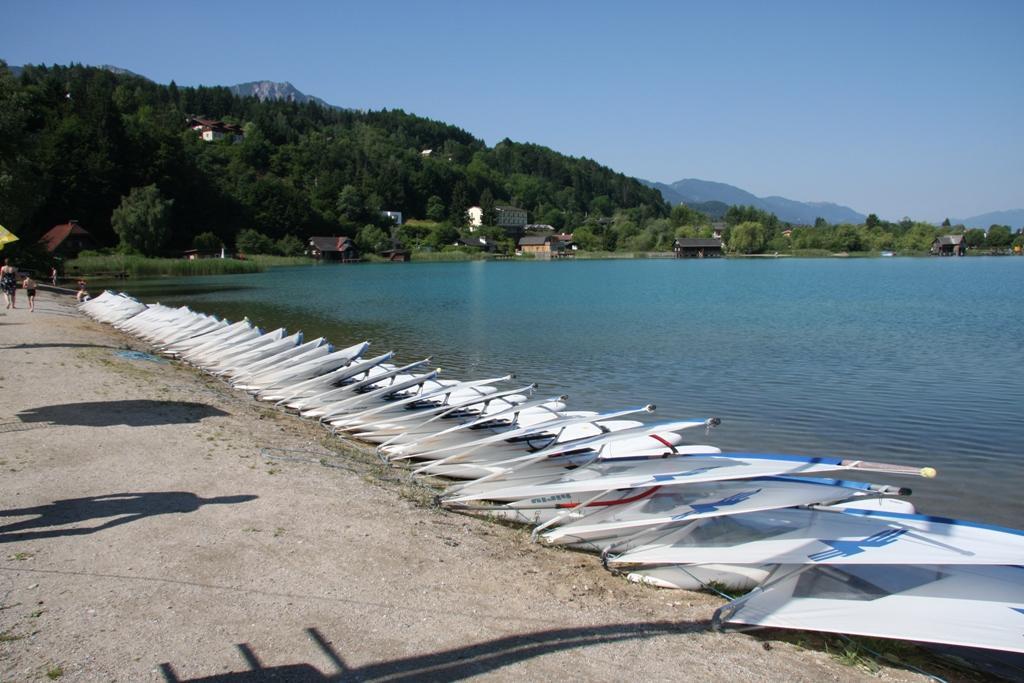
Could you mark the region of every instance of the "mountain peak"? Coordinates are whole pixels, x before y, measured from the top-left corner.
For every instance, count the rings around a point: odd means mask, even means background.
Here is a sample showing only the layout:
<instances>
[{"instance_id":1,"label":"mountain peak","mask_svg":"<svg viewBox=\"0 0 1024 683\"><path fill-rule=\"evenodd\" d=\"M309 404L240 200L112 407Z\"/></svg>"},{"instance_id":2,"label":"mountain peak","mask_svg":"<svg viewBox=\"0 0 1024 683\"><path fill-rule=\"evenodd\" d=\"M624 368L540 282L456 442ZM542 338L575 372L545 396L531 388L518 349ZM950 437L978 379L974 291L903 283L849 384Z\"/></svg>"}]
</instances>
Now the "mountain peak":
<instances>
[{"instance_id":1,"label":"mountain peak","mask_svg":"<svg viewBox=\"0 0 1024 683\"><path fill-rule=\"evenodd\" d=\"M317 97L307 95L298 90L294 85L287 81L281 82L263 80L236 84L228 88L235 94L241 96L253 96L261 101L274 100L294 101L298 103L315 102L326 107L332 107L328 103Z\"/></svg>"}]
</instances>

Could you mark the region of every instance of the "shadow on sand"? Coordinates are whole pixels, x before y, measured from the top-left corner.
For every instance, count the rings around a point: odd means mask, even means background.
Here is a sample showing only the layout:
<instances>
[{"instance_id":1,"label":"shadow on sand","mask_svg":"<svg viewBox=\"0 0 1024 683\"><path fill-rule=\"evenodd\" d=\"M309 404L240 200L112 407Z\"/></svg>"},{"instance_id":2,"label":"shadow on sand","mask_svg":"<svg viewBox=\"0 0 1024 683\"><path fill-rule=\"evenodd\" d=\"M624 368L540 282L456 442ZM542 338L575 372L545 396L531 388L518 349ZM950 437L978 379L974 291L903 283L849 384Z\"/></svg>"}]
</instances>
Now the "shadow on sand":
<instances>
[{"instance_id":1,"label":"shadow on sand","mask_svg":"<svg viewBox=\"0 0 1024 683\"><path fill-rule=\"evenodd\" d=\"M67 536L87 535L156 515L193 512L205 505L238 504L256 499L255 495L222 496L206 499L189 492L141 492L137 493L115 493L106 495L55 501L47 505L24 508L0 510L0 517L17 517L34 515L34 518L0 526L0 543L4 543ZM52 528L86 523L92 520L108 520L96 525L65 528Z\"/></svg>"},{"instance_id":2,"label":"shadow on sand","mask_svg":"<svg viewBox=\"0 0 1024 683\"><path fill-rule=\"evenodd\" d=\"M28 349L51 348L99 348L116 349L119 347L99 344L77 343L21 343L17 344L0 345L0 349Z\"/></svg>"},{"instance_id":3,"label":"shadow on sand","mask_svg":"<svg viewBox=\"0 0 1024 683\"><path fill-rule=\"evenodd\" d=\"M314 644L334 665L335 672L324 673L309 663L264 667L248 644L236 645L249 670L190 679L180 679L170 663L162 663L160 668L167 683L261 683L266 681L324 682L357 681L452 681L488 673L509 665L551 653L622 641L639 640L665 635L701 631L708 628L708 622L681 623L665 622L646 622L548 630L500 638L453 649L416 656L378 662L355 668L349 668L334 647L314 628L307 628L306 632Z\"/></svg>"},{"instance_id":4,"label":"shadow on sand","mask_svg":"<svg viewBox=\"0 0 1024 683\"><path fill-rule=\"evenodd\" d=\"M205 404L191 402L147 400L122 400L51 405L22 411L16 415L22 422L47 422L55 425L100 427L122 425L135 427L174 424L196 423L207 417L221 416L229 414L219 409Z\"/></svg>"}]
</instances>

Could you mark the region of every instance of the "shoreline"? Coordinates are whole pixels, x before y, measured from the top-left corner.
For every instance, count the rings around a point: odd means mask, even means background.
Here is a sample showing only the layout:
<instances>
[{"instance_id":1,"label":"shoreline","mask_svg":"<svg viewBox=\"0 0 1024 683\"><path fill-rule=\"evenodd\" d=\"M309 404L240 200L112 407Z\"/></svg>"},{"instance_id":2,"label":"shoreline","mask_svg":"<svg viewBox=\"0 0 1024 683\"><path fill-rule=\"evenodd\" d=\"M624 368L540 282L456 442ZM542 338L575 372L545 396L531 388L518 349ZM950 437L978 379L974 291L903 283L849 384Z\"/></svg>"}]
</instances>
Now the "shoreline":
<instances>
[{"instance_id":1,"label":"shoreline","mask_svg":"<svg viewBox=\"0 0 1024 683\"><path fill-rule=\"evenodd\" d=\"M0 387L7 399L0 422L3 438L0 535L0 679L43 680L56 671L66 680L180 680L272 672L284 680L448 679L476 675L498 680L554 678L607 679L616 671L651 680L923 680L923 676L886 666L874 675L840 663L821 648L799 646L814 635L714 633L707 623L721 599L710 594L650 589L606 573L595 556L533 545L523 530L431 508L429 492L402 482L399 471L376 465L359 447L329 436L322 427L271 408L181 363L119 355L120 350L151 351L144 344L79 314L71 297L40 289L36 311L0 311Z\"/></svg>"}]
</instances>

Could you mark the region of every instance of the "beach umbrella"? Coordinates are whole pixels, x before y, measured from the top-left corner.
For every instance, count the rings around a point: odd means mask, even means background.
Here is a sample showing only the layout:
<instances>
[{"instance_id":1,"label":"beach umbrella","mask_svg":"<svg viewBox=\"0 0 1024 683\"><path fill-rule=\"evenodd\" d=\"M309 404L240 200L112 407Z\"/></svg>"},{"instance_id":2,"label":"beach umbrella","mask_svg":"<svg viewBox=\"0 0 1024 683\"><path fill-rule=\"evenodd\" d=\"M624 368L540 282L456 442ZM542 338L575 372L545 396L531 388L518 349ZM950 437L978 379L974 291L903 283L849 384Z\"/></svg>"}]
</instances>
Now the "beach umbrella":
<instances>
[{"instance_id":1,"label":"beach umbrella","mask_svg":"<svg viewBox=\"0 0 1024 683\"><path fill-rule=\"evenodd\" d=\"M18 240L19 238L5 228L4 226L0 225L0 250L2 250L7 243L10 243Z\"/></svg>"}]
</instances>

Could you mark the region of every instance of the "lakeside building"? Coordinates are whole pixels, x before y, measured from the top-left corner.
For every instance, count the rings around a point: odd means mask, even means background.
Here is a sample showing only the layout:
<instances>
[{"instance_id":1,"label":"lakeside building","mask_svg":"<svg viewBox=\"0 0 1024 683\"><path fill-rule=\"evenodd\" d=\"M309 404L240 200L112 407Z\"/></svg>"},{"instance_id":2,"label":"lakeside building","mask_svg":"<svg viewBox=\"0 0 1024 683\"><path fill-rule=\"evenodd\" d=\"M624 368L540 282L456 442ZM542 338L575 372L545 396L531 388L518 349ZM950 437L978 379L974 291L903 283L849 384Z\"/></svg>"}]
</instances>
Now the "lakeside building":
<instances>
[{"instance_id":1,"label":"lakeside building","mask_svg":"<svg viewBox=\"0 0 1024 683\"><path fill-rule=\"evenodd\" d=\"M59 258L75 258L82 250L97 249L97 244L89 232L82 227L76 219L70 219L67 223L54 226L41 237L39 241L50 255Z\"/></svg>"},{"instance_id":2,"label":"lakeside building","mask_svg":"<svg viewBox=\"0 0 1024 683\"><path fill-rule=\"evenodd\" d=\"M351 238L342 236L315 236L310 238L308 243L310 256L318 260L325 260L345 262L359 261L359 255L354 242Z\"/></svg>"},{"instance_id":3,"label":"lakeside building","mask_svg":"<svg viewBox=\"0 0 1024 683\"><path fill-rule=\"evenodd\" d=\"M563 250L563 246L556 236L552 235L528 235L519 239L517 245L517 250L520 255L532 254L537 258L542 259L560 255Z\"/></svg>"},{"instance_id":4,"label":"lakeside building","mask_svg":"<svg viewBox=\"0 0 1024 683\"><path fill-rule=\"evenodd\" d=\"M390 219L397 225L403 225L403 216L402 212L398 211L380 211L380 214Z\"/></svg>"},{"instance_id":5,"label":"lakeside building","mask_svg":"<svg viewBox=\"0 0 1024 683\"><path fill-rule=\"evenodd\" d=\"M965 255L967 248L966 241L964 235L945 235L936 238L931 245L930 252L932 255L945 256L961 256Z\"/></svg>"},{"instance_id":6,"label":"lakeside building","mask_svg":"<svg viewBox=\"0 0 1024 683\"><path fill-rule=\"evenodd\" d=\"M386 250L379 252L380 256L391 262L409 262L411 259L411 255L409 251L401 248L395 248Z\"/></svg>"},{"instance_id":7,"label":"lakeside building","mask_svg":"<svg viewBox=\"0 0 1024 683\"><path fill-rule=\"evenodd\" d=\"M673 248L675 258L714 258L723 256L722 239L706 238L679 238L674 241Z\"/></svg>"},{"instance_id":8,"label":"lakeside building","mask_svg":"<svg viewBox=\"0 0 1024 683\"><path fill-rule=\"evenodd\" d=\"M495 206L495 226L502 229L511 236L521 235L527 228L528 213L525 209L509 206ZM476 205L466 210L469 218L469 228L471 232L483 225L483 209Z\"/></svg>"}]
</instances>

